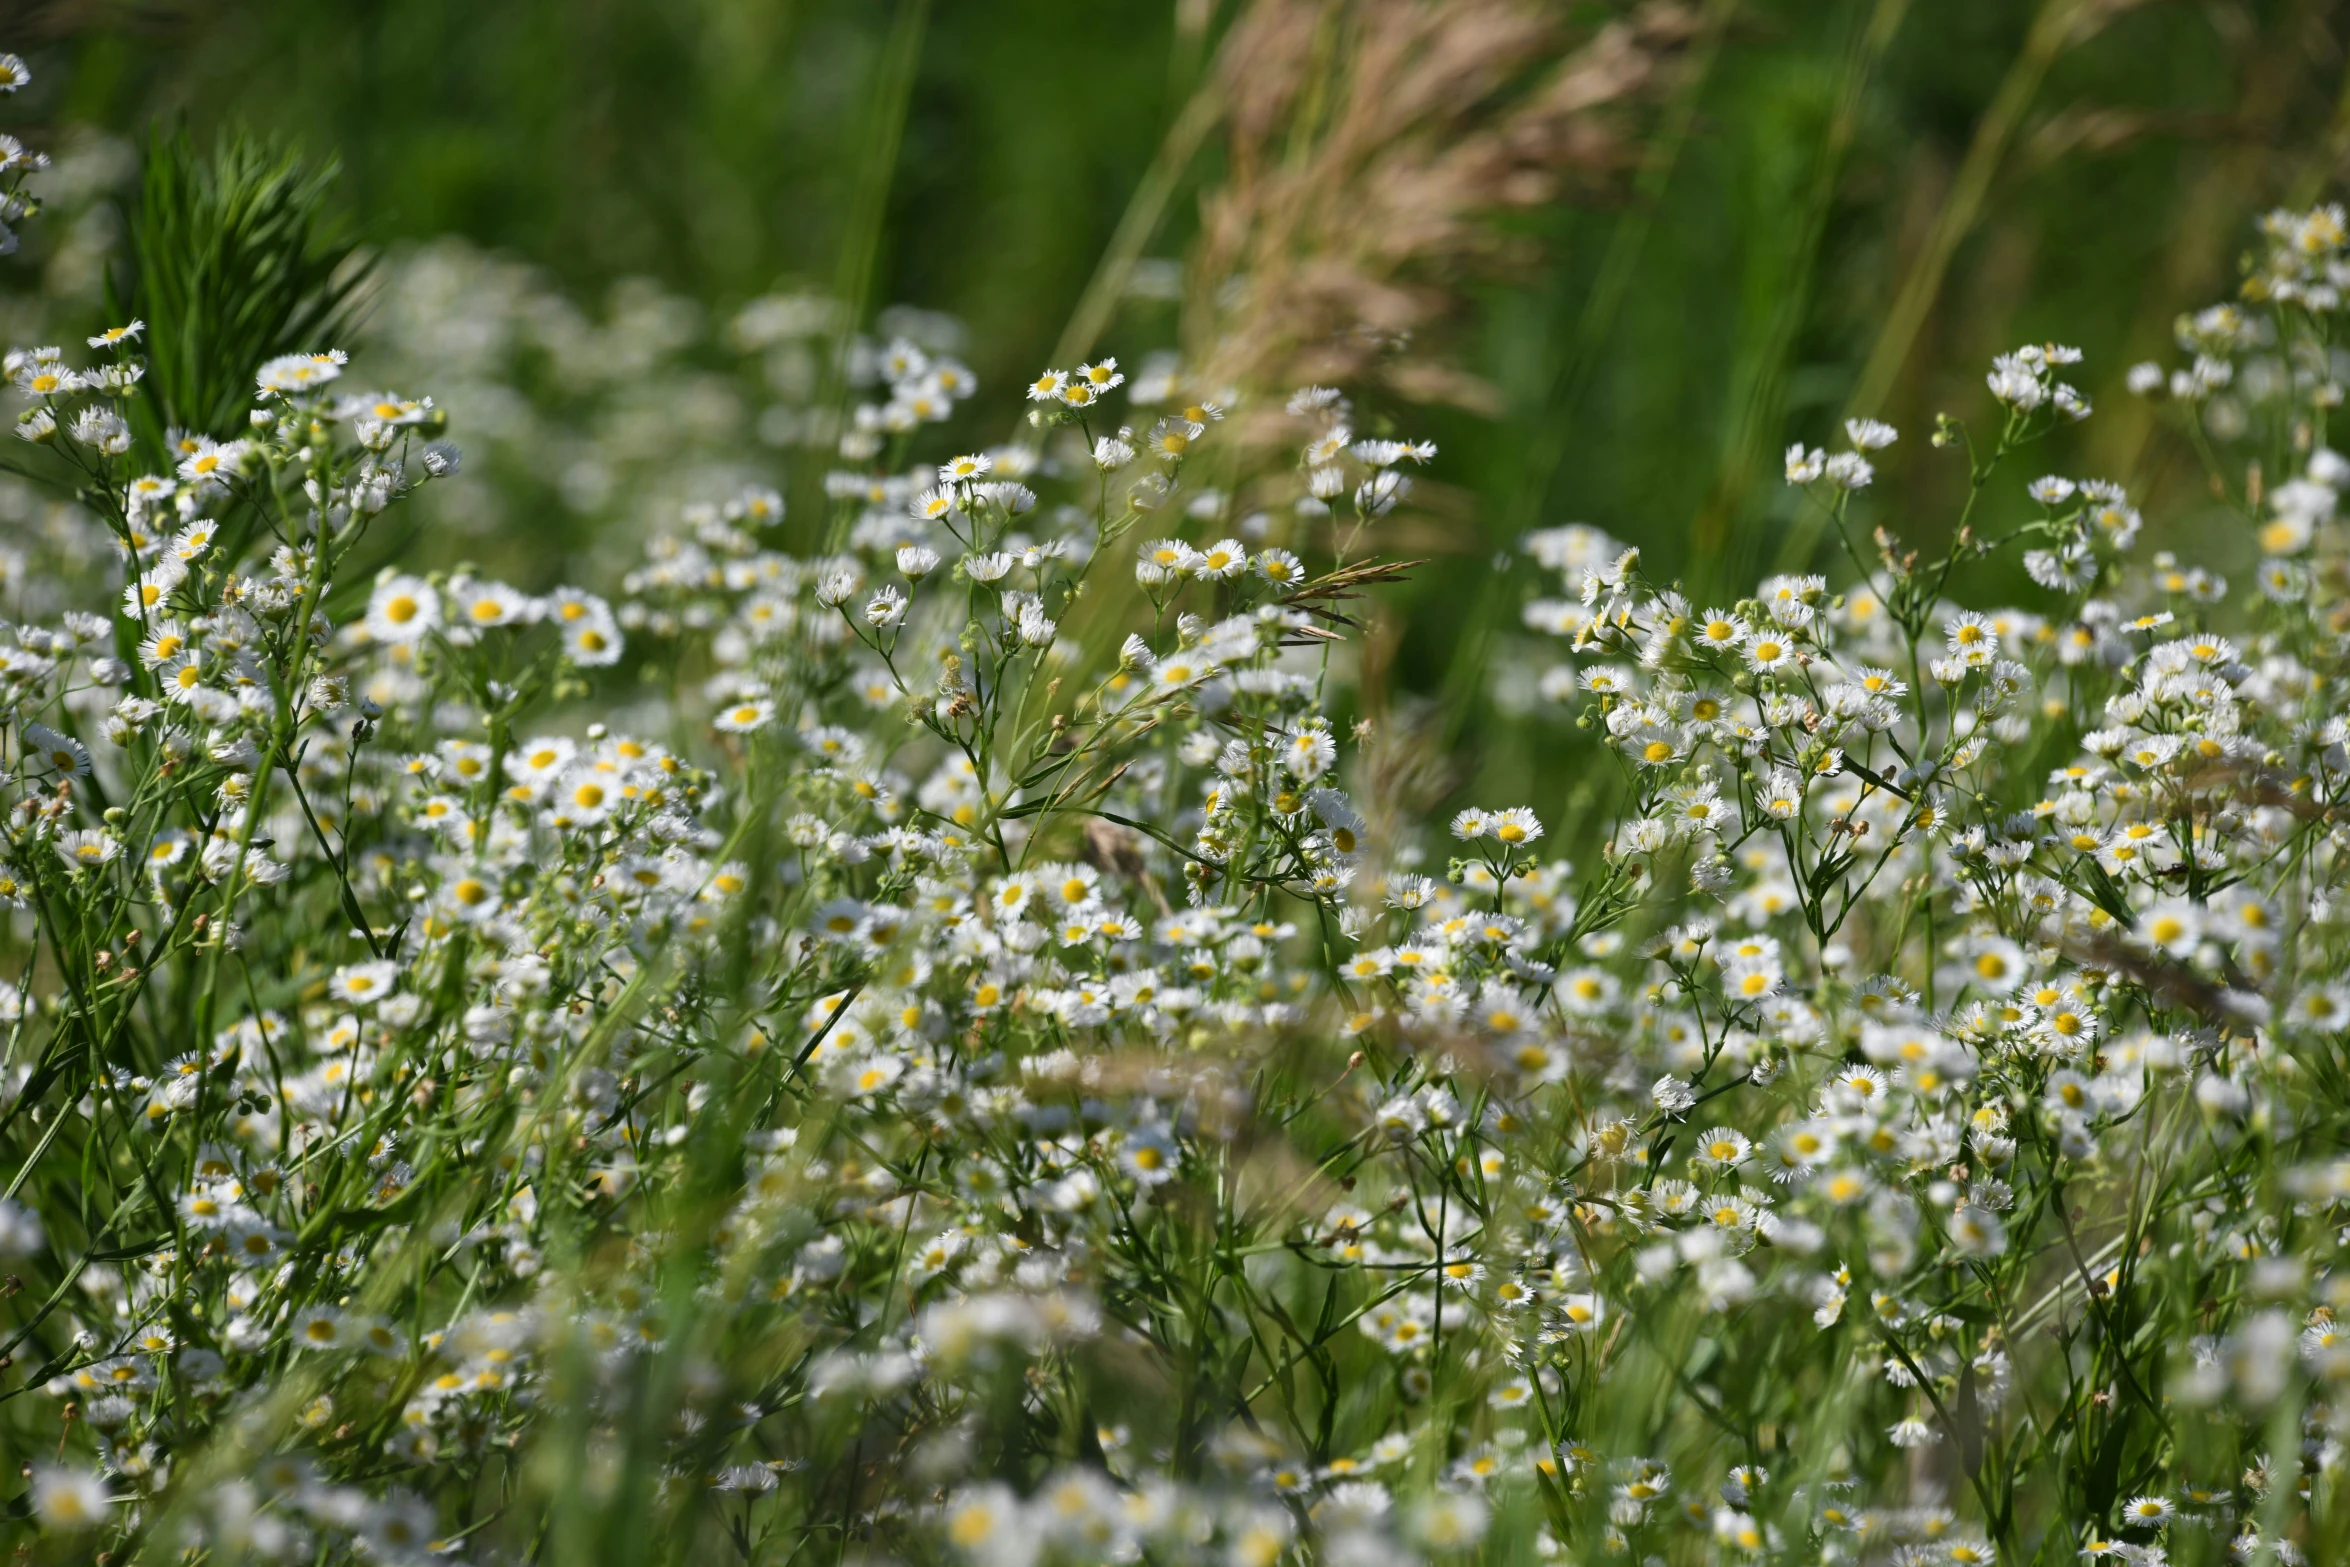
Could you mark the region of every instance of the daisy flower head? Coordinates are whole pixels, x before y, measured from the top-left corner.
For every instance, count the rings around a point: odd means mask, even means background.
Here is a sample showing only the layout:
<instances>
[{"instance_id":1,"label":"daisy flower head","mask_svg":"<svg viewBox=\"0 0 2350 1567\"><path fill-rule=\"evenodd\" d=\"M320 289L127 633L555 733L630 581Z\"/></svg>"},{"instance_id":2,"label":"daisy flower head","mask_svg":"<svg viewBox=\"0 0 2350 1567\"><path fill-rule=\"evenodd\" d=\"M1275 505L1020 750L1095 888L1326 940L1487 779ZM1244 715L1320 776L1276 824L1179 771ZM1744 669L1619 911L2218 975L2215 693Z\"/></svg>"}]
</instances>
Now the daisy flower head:
<instances>
[{"instance_id":1,"label":"daisy flower head","mask_svg":"<svg viewBox=\"0 0 2350 1567\"><path fill-rule=\"evenodd\" d=\"M441 888L443 906L461 923L480 924L496 917L503 905L498 885L486 875L468 870L452 875Z\"/></svg>"},{"instance_id":2,"label":"daisy flower head","mask_svg":"<svg viewBox=\"0 0 2350 1567\"><path fill-rule=\"evenodd\" d=\"M1511 848L1523 847L1539 839L1543 834L1543 826L1532 810L1526 807L1512 807L1493 816L1489 830L1494 839Z\"/></svg>"},{"instance_id":3,"label":"daisy flower head","mask_svg":"<svg viewBox=\"0 0 2350 1567\"><path fill-rule=\"evenodd\" d=\"M33 1467L30 1500L32 1514L44 1529L63 1535L84 1533L107 1523L116 1499L102 1475L93 1471L52 1464ZM13 91L21 82L8 84L7 75L12 66L21 78L23 69L13 56L0 56L0 90Z\"/></svg>"},{"instance_id":4,"label":"daisy flower head","mask_svg":"<svg viewBox=\"0 0 2350 1567\"><path fill-rule=\"evenodd\" d=\"M1607 1307L1604 1298L1594 1293L1569 1293L1558 1301L1557 1312L1563 1326L1574 1332L1593 1332L1606 1321Z\"/></svg>"},{"instance_id":5,"label":"daisy flower head","mask_svg":"<svg viewBox=\"0 0 2350 1567\"><path fill-rule=\"evenodd\" d=\"M2142 526L2142 516L2136 507L2118 497L2104 501L2089 510L2088 519L2093 536L2102 539L2114 550L2126 550L2133 544Z\"/></svg>"},{"instance_id":6,"label":"daisy flower head","mask_svg":"<svg viewBox=\"0 0 2350 1567\"><path fill-rule=\"evenodd\" d=\"M1188 652L1177 652L1158 662L1153 672L1154 683L1162 690L1184 690L1203 684L1218 673L1218 666L1211 661Z\"/></svg>"},{"instance_id":7,"label":"daisy flower head","mask_svg":"<svg viewBox=\"0 0 2350 1567\"><path fill-rule=\"evenodd\" d=\"M1758 802L1767 816L1778 821L1791 821L1801 813L1803 805L1803 785L1800 775L1790 769L1780 768L1773 771L1758 793Z\"/></svg>"},{"instance_id":8,"label":"daisy flower head","mask_svg":"<svg viewBox=\"0 0 2350 1567\"><path fill-rule=\"evenodd\" d=\"M486 629L523 623L532 618L536 607L528 596L503 583L461 576L451 580L448 588L453 625L475 629Z\"/></svg>"},{"instance_id":9,"label":"daisy flower head","mask_svg":"<svg viewBox=\"0 0 2350 1567\"><path fill-rule=\"evenodd\" d=\"M1559 979L1555 992L1564 1008L1571 1014L1582 1017L1598 1017L1613 1010L1623 990L1614 976L1599 968L1583 967L1568 972Z\"/></svg>"},{"instance_id":10,"label":"daisy flower head","mask_svg":"<svg viewBox=\"0 0 2350 1567\"><path fill-rule=\"evenodd\" d=\"M1336 789L1323 788L1312 791L1308 797L1308 807L1328 832L1332 849L1343 856L1355 853L1367 828L1364 820L1353 808L1346 796Z\"/></svg>"},{"instance_id":11,"label":"daisy flower head","mask_svg":"<svg viewBox=\"0 0 2350 1567\"><path fill-rule=\"evenodd\" d=\"M348 355L339 349L321 353L298 353L279 356L264 363L256 373L256 388L263 398L278 396L288 397L321 389L339 377L348 361Z\"/></svg>"},{"instance_id":12,"label":"daisy flower head","mask_svg":"<svg viewBox=\"0 0 2350 1567\"><path fill-rule=\"evenodd\" d=\"M100 829L82 829L60 834L53 842L59 858L71 869L96 870L113 861L120 853L120 842L110 834Z\"/></svg>"},{"instance_id":13,"label":"daisy flower head","mask_svg":"<svg viewBox=\"0 0 2350 1567\"><path fill-rule=\"evenodd\" d=\"M375 641L393 645L410 645L440 626L442 607L439 591L422 578L394 572L379 581L371 595L365 619L366 630Z\"/></svg>"},{"instance_id":14,"label":"daisy flower head","mask_svg":"<svg viewBox=\"0 0 2350 1567\"><path fill-rule=\"evenodd\" d=\"M1148 437L1148 446L1155 457L1170 463L1180 461L1187 453L1190 447L1204 432L1204 426L1184 418L1162 418L1153 425Z\"/></svg>"},{"instance_id":15,"label":"daisy flower head","mask_svg":"<svg viewBox=\"0 0 2350 1567\"><path fill-rule=\"evenodd\" d=\"M35 358L21 367L15 377L16 386L28 395L40 398L52 398L68 396L83 389L85 384L81 376L54 360Z\"/></svg>"},{"instance_id":16,"label":"daisy flower head","mask_svg":"<svg viewBox=\"0 0 2350 1567\"><path fill-rule=\"evenodd\" d=\"M1249 568L1250 558L1246 547L1237 540L1225 539L1203 548L1193 557L1192 570L1199 578L1225 580L1243 575Z\"/></svg>"},{"instance_id":17,"label":"daisy flower head","mask_svg":"<svg viewBox=\"0 0 2350 1567\"><path fill-rule=\"evenodd\" d=\"M1034 1557L1035 1545L1026 1508L1011 1489L997 1481L961 1488L947 1501L942 1514L942 1531L947 1541L962 1555L975 1562L1013 1567Z\"/></svg>"},{"instance_id":18,"label":"daisy flower head","mask_svg":"<svg viewBox=\"0 0 2350 1567\"><path fill-rule=\"evenodd\" d=\"M1636 762L1645 767L1664 767L1680 759L1685 752L1688 738L1682 729L1655 711L1640 715L1623 729L1621 740L1622 749Z\"/></svg>"},{"instance_id":19,"label":"daisy flower head","mask_svg":"<svg viewBox=\"0 0 2350 1567\"><path fill-rule=\"evenodd\" d=\"M1978 1258L2000 1256L2007 1250L2008 1238L2004 1223L1996 1213L1970 1201L1956 1211L1950 1220L1949 1233L1952 1244L1964 1255Z\"/></svg>"},{"instance_id":20,"label":"daisy flower head","mask_svg":"<svg viewBox=\"0 0 2350 1567\"><path fill-rule=\"evenodd\" d=\"M1705 650L1734 650L1746 637L1746 629L1733 613L1726 609L1714 608L1693 619L1690 634L1695 646Z\"/></svg>"},{"instance_id":21,"label":"daisy flower head","mask_svg":"<svg viewBox=\"0 0 2350 1567\"><path fill-rule=\"evenodd\" d=\"M883 379L896 384L921 378L930 368L929 357L920 346L904 337L896 337L881 349L876 367Z\"/></svg>"},{"instance_id":22,"label":"daisy flower head","mask_svg":"<svg viewBox=\"0 0 2350 1567\"><path fill-rule=\"evenodd\" d=\"M132 479L125 487L125 500L133 517L141 516L152 508L175 499L177 490L173 480L162 476L151 474Z\"/></svg>"},{"instance_id":23,"label":"daisy flower head","mask_svg":"<svg viewBox=\"0 0 2350 1567\"><path fill-rule=\"evenodd\" d=\"M1129 1129L1120 1140L1117 1157L1120 1169L1143 1187L1156 1187L1173 1178L1177 1170L1178 1152L1177 1145L1164 1129L1150 1124Z\"/></svg>"},{"instance_id":24,"label":"daisy flower head","mask_svg":"<svg viewBox=\"0 0 2350 1567\"><path fill-rule=\"evenodd\" d=\"M200 517L192 520L180 529L167 546L167 553L184 564L193 562L208 552L217 536L219 526L212 519Z\"/></svg>"},{"instance_id":25,"label":"daisy flower head","mask_svg":"<svg viewBox=\"0 0 2350 1567\"><path fill-rule=\"evenodd\" d=\"M1304 579L1304 567L1299 558L1288 550L1277 548L1268 548L1259 554L1256 561L1256 569L1259 575L1276 587L1292 587Z\"/></svg>"},{"instance_id":26,"label":"daisy flower head","mask_svg":"<svg viewBox=\"0 0 2350 1567\"><path fill-rule=\"evenodd\" d=\"M1418 457L1421 448L1414 443L1392 440L1377 439L1356 441L1350 450L1356 460L1372 468L1388 468L1405 459ZM1433 456L1434 449L1432 444L1427 447L1428 456Z\"/></svg>"},{"instance_id":27,"label":"daisy flower head","mask_svg":"<svg viewBox=\"0 0 2350 1567\"><path fill-rule=\"evenodd\" d=\"M168 554L157 559L153 565L125 587L123 597L125 615L131 618L143 620L162 610L171 595L187 581L188 569L184 562Z\"/></svg>"},{"instance_id":28,"label":"daisy flower head","mask_svg":"<svg viewBox=\"0 0 2350 1567\"><path fill-rule=\"evenodd\" d=\"M1342 423L1333 426L1321 437L1304 448L1304 460L1309 467L1319 469L1331 466L1348 450L1353 440L1352 430Z\"/></svg>"},{"instance_id":29,"label":"daisy flower head","mask_svg":"<svg viewBox=\"0 0 2350 1567\"><path fill-rule=\"evenodd\" d=\"M1752 1156L1752 1143L1744 1134L1730 1128L1715 1128L1700 1136L1690 1157L1692 1164L1713 1173L1730 1173Z\"/></svg>"},{"instance_id":30,"label":"daisy flower head","mask_svg":"<svg viewBox=\"0 0 2350 1567\"><path fill-rule=\"evenodd\" d=\"M328 992L335 1000L354 1006L371 1005L391 995L397 985L398 969L393 962L379 960L344 966L329 981Z\"/></svg>"},{"instance_id":31,"label":"daisy flower head","mask_svg":"<svg viewBox=\"0 0 2350 1567\"><path fill-rule=\"evenodd\" d=\"M1898 1422L1888 1429L1887 1439L1895 1448L1913 1449L1934 1445L1941 1437L1927 1421L1916 1417L1909 1417Z\"/></svg>"},{"instance_id":32,"label":"daisy flower head","mask_svg":"<svg viewBox=\"0 0 2350 1567\"><path fill-rule=\"evenodd\" d=\"M2204 911L2200 905L2184 898L2163 898L2139 918L2138 933L2155 949L2173 957L2181 957L2191 954L2201 938L2205 921Z\"/></svg>"},{"instance_id":33,"label":"daisy flower head","mask_svg":"<svg viewBox=\"0 0 2350 1567\"><path fill-rule=\"evenodd\" d=\"M146 864L151 871L159 873L181 862L189 854L193 838L185 829L173 827L156 834L149 844L146 855Z\"/></svg>"},{"instance_id":34,"label":"daisy flower head","mask_svg":"<svg viewBox=\"0 0 2350 1567\"><path fill-rule=\"evenodd\" d=\"M1823 477L1834 488L1849 491L1868 487L1874 480L1874 466L1857 452L1838 452L1828 457L1822 466Z\"/></svg>"},{"instance_id":35,"label":"daisy flower head","mask_svg":"<svg viewBox=\"0 0 2350 1567\"><path fill-rule=\"evenodd\" d=\"M2335 985L2317 985L2304 990L2294 998L2286 1010L2288 1019L2308 1031L2324 1034L2339 1034L2350 1029L2350 987Z\"/></svg>"},{"instance_id":36,"label":"daisy flower head","mask_svg":"<svg viewBox=\"0 0 2350 1567\"><path fill-rule=\"evenodd\" d=\"M879 630L895 630L903 621L910 603L904 590L894 584L886 584L868 600L862 615L867 624Z\"/></svg>"},{"instance_id":37,"label":"daisy flower head","mask_svg":"<svg viewBox=\"0 0 2350 1567\"><path fill-rule=\"evenodd\" d=\"M508 777L517 784L535 790L546 785L567 768L577 753L577 744L564 736L539 736L520 743L504 755L502 764Z\"/></svg>"},{"instance_id":38,"label":"daisy flower head","mask_svg":"<svg viewBox=\"0 0 2350 1567\"><path fill-rule=\"evenodd\" d=\"M195 450L183 458L177 469L179 477L199 490L222 485L242 472L253 452L246 442L216 443L208 439L199 439Z\"/></svg>"},{"instance_id":39,"label":"daisy flower head","mask_svg":"<svg viewBox=\"0 0 2350 1567\"><path fill-rule=\"evenodd\" d=\"M750 733L762 728L775 717L775 707L772 701L762 698L741 700L724 708L712 719L714 727L726 733Z\"/></svg>"},{"instance_id":40,"label":"daisy flower head","mask_svg":"<svg viewBox=\"0 0 2350 1567\"><path fill-rule=\"evenodd\" d=\"M22 755L27 762L46 770L48 777L78 779L88 776L91 764L89 750L78 741L43 724L35 722L25 724L22 734Z\"/></svg>"},{"instance_id":41,"label":"daisy flower head","mask_svg":"<svg viewBox=\"0 0 2350 1567\"><path fill-rule=\"evenodd\" d=\"M1759 672L1774 672L1790 666L1796 657L1796 646L1792 638L1775 628L1755 633L1746 643L1745 654L1749 667Z\"/></svg>"},{"instance_id":42,"label":"daisy flower head","mask_svg":"<svg viewBox=\"0 0 2350 1567\"><path fill-rule=\"evenodd\" d=\"M870 1098L886 1091L904 1075L904 1062L894 1055L877 1054L844 1068L843 1074L851 1096L858 1098Z\"/></svg>"},{"instance_id":43,"label":"daisy flower head","mask_svg":"<svg viewBox=\"0 0 2350 1567\"><path fill-rule=\"evenodd\" d=\"M1784 973L1778 958L1765 954L1735 958L1724 967L1723 984L1725 995L1734 1003L1754 1003L1767 1000L1778 992L1784 981Z\"/></svg>"},{"instance_id":44,"label":"daisy flower head","mask_svg":"<svg viewBox=\"0 0 2350 1567\"><path fill-rule=\"evenodd\" d=\"M358 1335L348 1327L342 1314L328 1306L312 1306L295 1313L288 1331L289 1340L296 1348L314 1351L333 1351L349 1347Z\"/></svg>"},{"instance_id":45,"label":"daisy flower head","mask_svg":"<svg viewBox=\"0 0 2350 1567\"><path fill-rule=\"evenodd\" d=\"M431 398L410 399L385 390L358 396L339 406L338 413L344 417L364 417L384 426L396 428L424 424L433 418L434 404Z\"/></svg>"},{"instance_id":46,"label":"daisy flower head","mask_svg":"<svg viewBox=\"0 0 2350 1567\"><path fill-rule=\"evenodd\" d=\"M1199 568L1200 554L1182 540L1167 538L1146 543L1138 550L1138 566L1159 573L1157 580L1164 581L1190 575Z\"/></svg>"},{"instance_id":47,"label":"daisy flower head","mask_svg":"<svg viewBox=\"0 0 2350 1567\"><path fill-rule=\"evenodd\" d=\"M564 827L589 827L604 821L621 798L619 780L613 775L591 764L575 767L561 779L548 795L550 815L556 825Z\"/></svg>"},{"instance_id":48,"label":"daisy flower head","mask_svg":"<svg viewBox=\"0 0 2350 1567\"><path fill-rule=\"evenodd\" d=\"M1291 734L1282 746L1282 765L1299 780L1309 782L1321 778L1334 763L1336 751L1335 741L1326 727L1316 725L1301 729Z\"/></svg>"},{"instance_id":49,"label":"daisy flower head","mask_svg":"<svg viewBox=\"0 0 2350 1567\"><path fill-rule=\"evenodd\" d=\"M159 684L167 701L206 712L221 694L212 680L215 670L213 663L194 647L185 647L163 659L157 671Z\"/></svg>"},{"instance_id":50,"label":"daisy flower head","mask_svg":"<svg viewBox=\"0 0 2350 1567\"><path fill-rule=\"evenodd\" d=\"M1962 612L1951 617L1945 628L1946 643L1951 653L1963 656L1974 654L1991 655L1998 651L1999 639L1989 617L1973 612Z\"/></svg>"}]
</instances>

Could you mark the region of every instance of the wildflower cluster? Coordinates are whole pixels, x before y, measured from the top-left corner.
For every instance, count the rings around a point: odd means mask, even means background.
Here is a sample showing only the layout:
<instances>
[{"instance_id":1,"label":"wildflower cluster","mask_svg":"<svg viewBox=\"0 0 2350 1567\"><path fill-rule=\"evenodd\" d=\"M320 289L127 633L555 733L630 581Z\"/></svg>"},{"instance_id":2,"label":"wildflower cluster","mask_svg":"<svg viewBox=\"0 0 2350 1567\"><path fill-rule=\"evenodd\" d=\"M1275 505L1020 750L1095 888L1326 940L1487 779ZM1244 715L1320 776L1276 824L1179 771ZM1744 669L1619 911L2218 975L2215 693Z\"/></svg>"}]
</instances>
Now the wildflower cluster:
<instances>
[{"instance_id":1,"label":"wildflower cluster","mask_svg":"<svg viewBox=\"0 0 2350 1567\"><path fill-rule=\"evenodd\" d=\"M2350 544L2334 514L2348 465L2325 445L2334 223L2279 217L2237 327L2196 327L2179 399L2267 553L2258 596L2135 545L2142 519L2117 485L2046 477L2004 495L2015 455L2089 410L2049 346L1998 361L1996 439L1939 426L1969 457L1969 511L1937 556L1854 534L1885 424L1786 460L1846 553L1836 576L1780 575L1734 603L1695 603L1594 528L1545 529L1526 543L1561 591L1526 608L1624 805L1606 827L1505 800L1417 823L1363 791L1333 650L1395 563L1357 555L1435 457L1320 386L1245 411L1280 447L1221 440L1249 396L1103 360L1037 376L1017 441L944 445L973 377L932 332L858 342L818 373L886 394L785 444L831 464L795 552L774 487L686 509L604 593L404 559L398 520L420 490L463 485L435 399L369 390L339 351L258 365L243 429L138 434L142 325L8 356L22 454L114 552L78 610L17 610L0 663L5 1339L0 1424L33 1461L8 1526L59 1560L498 1561L869 1555L952 1562L1639 1560L2327 1559L2341 1547L2343 1040L2350 1030L2338 835L2350 731L2329 709ZM2039 607L1968 611L1949 595L2015 545ZM752 351L803 350L830 318L769 300L736 322ZM2229 434L2217 397L2273 385Z\"/></svg>"},{"instance_id":2,"label":"wildflower cluster","mask_svg":"<svg viewBox=\"0 0 2350 1567\"><path fill-rule=\"evenodd\" d=\"M1789 450L1788 481L1808 491L1853 569L1840 592L1823 576L1777 576L1737 603L1704 605L1643 573L1639 552L1581 526L1535 535L1528 548L1574 592L1528 606L1528 624L1565 640L1572 658L1545 678L1619 758L1627 801L1601 854L1608 877L1634 888L1637 964L1584 977L1623 1044L1571 1052L1605 1084L1576 1174L1583 1258L1610 1310L1676 1323L1699 1305L1725 1325L1681 1329L1773 1351L1743 1389L1674 1370L1709 1422L1778 1477L1697 1524L1732 1549L1892 1550L1901 1560L2028 1560L2071 1541L2087 1557L2308 1561L2338 1549L2330 1502L2341 1428L2335 1317L2350 1301L2329 1220L2344 1124L2337 1065L2348 1012L2334 886L2344 721L2333 711L2343 461L2326 444L2326 213L2271 217L2272 255L2234 305L2181 323L2193 369L2133 374L2138 389L2187 401L2222 494L2255 526L2263 592L2232 612L2226 579L2165 554L2131 559L2142 518L2119 484L2045 476L2020 485L2027 512L1995 537L1963 518L1938 558L1854 535L1851 505L1893 429L1854 420L1846 451ZM2004 421L1988 451L1946 417L1935 441L1971 452L1968 512L2018 453L2086 405L2051 376L2078 352L2045 346L2003 357L1989 379ZM1966 610L1945 596L1963 566L2019 543L2038 606ZM1899 1472L1890 1449L1938 1455L1903 1509L1865 1477ZM2267 385L2260 423L2213 412L2240 372Z\"/></svg>"},{"instance_id":3,"label":"wildflower cluster","mask_svg":"<svg viewBox=\"0 0 2350 1567\"><path fill-rule=\"evenodd\" d=\"M19 244L14 225L39 212L39 202L26 189L28 177L50 166L47 155L29 150L14 137L0 133L0 255L13 254ZM31 82L31 74L24 61L14 54L0 53L0 97L13 96Z\"/></svg>"}]
</instances>

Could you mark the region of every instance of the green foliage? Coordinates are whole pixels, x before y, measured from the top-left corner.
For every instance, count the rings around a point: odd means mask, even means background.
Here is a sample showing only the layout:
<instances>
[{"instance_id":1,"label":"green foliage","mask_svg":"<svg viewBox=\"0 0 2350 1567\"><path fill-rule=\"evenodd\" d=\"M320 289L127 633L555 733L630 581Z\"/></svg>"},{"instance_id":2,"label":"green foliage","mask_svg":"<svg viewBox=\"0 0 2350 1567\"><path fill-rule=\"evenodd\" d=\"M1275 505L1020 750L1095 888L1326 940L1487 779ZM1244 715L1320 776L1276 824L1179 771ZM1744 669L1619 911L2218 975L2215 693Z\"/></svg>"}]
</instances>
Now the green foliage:
<instances>
[{"instance_id":1,"label":"green foliage","mask_svg":"<svg viewBox=\"0 0 2350 1567\"><path fill-rule=\"evenodd\" d=\"M127 282L109 302L116 319L144 318L151 352L145 399L131 405L142 442L160 455L169 429L226 437L237 433L253 400L248 368L282 353L316 350L349 337L368 267L329 205L339 166L332 159L310 166L293 145L242 135L223 137L206 153L184 130L151 133L128 226Z\"/></svg>"}]
</instances>

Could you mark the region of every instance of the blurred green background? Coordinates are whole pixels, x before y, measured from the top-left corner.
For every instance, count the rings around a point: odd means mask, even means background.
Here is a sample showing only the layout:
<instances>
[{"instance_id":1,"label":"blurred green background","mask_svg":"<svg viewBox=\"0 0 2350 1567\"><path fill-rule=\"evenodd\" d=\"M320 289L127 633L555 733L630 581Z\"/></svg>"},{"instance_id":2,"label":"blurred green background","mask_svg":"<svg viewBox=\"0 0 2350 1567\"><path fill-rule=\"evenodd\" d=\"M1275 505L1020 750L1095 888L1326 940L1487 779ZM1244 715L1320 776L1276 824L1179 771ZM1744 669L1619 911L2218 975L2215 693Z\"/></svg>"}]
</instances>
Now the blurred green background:
<instances>
[{"instance_id":1,"label":"blurred green background","mask_svg":"<svg viewBox=\"0 0 2350 1567\"><path fill-rule=\"evenodd\" d=\"M2240 568L2251 554L2212 521L2197 481L2120 383L2133 360L2167 354L2174 314L2226 294L2261 209L2331 194L2343 170L2350 6L2318 0L1711 0L1686 6L1671 69L1612 120L1620 141L1568 194L1496 220L1497 261L1451 271L1446 350L1493 391L1489 412L1392 409L1396 422L1443 442L1433 511L1398 542L1435 560L1401 593L1372 654L1380 702L1423 703L1497 791L1562 755L1560 731L1517 721L1553 652L1517 630L1513 541L1531 526L1589 520L1710 594L1823 556L1795 532L1778 453L1791 438L1823 442L1845 412L1881 414L1905 429L1867 503L1871 518L1931 540L1964 476L1925 442L1936 409L1980 416L1986 360L2025 339L2077 342L2099 415L1995 498L2021 512L2020 484L2043 466L2122 477L2147 498L2151 544ZM479 429L513 451L462 525L472 554L569 571L623 513L680 500L679 442L705 471L783 482L721 326L747 298L795 285L958 316L991 438L1068 319L1167 136L1248 0L154 0L18 2L0 33L39 73L6 128L63 153L56 219L9 268L11 329L96 309L67 264L107 252L112 190L151 121L286 134L343 163L342 200L357 231L389 251L460 236L388 309L402 370L452 408L470 458ZM1144 255L1182 257L1228 159L1214 129L1177 175ZM1174 303L1129 296L1101 340L1132 363L1179 337ZM1402 0L1280 0L1338 41L1385 24ZM1537 5L1569 47L1626 7ZM518 348L484 309L490 298L534 324ZM1979 585L2030 605L2021 577ZM770 385L807 371L770 361Z\"/></svg>"}]
</instances>

